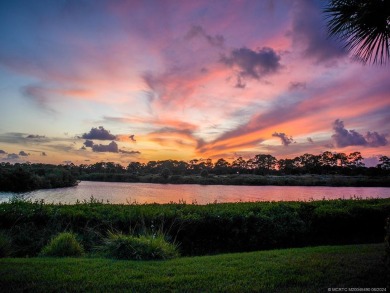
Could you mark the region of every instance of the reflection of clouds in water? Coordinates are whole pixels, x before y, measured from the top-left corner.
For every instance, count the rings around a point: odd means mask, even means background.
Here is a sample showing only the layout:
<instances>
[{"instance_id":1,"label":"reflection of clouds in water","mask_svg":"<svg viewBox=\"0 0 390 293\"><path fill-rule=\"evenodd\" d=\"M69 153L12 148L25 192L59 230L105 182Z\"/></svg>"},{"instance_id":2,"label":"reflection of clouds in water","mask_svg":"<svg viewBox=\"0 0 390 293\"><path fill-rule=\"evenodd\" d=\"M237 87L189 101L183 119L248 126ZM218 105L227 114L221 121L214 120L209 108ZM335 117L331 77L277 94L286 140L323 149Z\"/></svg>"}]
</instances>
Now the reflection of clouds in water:
<instances>
[{"instance_id":1,"label":"reflection of clouds in water","mask_svg":"<svg viewBox=\"0 0 390 293\"><path fill-rule=\"evenodd\" d=\"M92 197L97 200L105 202L126 204L135 202L140 204L147 203L156 203L185 202L188 204L195 203L200 204L229 202L268 201L302 201L343 198L348 199L353 197L370 198L380 197L385 198L390 197L390 188L338 187L328 187L312 186L308 187L296 186L241 186L201 185L185 185L163 184L135 183L119 183L91 182L83 181L76 187L63 188L40 190L21 194L5 193L0 192L0 202L5 202L14 195L20 196L26 199L34 201L43 199L47 203L58 203L69 204L74 203L78 200L81 202L85 201L89 202Z\"/></svg>"}]
</instances>

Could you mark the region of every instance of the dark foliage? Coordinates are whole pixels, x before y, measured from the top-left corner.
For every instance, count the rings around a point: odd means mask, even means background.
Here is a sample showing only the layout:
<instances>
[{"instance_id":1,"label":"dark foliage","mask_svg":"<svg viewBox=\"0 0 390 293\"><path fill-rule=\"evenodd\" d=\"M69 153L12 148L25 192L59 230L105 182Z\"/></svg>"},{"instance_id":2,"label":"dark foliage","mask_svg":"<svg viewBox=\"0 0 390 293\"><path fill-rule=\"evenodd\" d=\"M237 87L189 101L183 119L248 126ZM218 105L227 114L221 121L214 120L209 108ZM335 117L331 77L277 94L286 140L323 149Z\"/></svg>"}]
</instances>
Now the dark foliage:
<instances>
[{"instance_id":1,"label":"dark foliage","mask_svg":"<svg viewBox=\"0 0 390 293\"><path fill-rule=\"evenodd\" d=\"M62 232L57 235L53 238L51 240L42 250L40 254L41 256L50 257L78 257L83 255L84 251L82 245L78 242L75 234L68 232Z\"/></svg>"},{"instance_id":2,"label":"dark foliage","mask_svg":"<svg viewBox=\"0 0 390 293\"><path fill-rule=\"evenodd\" d=\"M209 176L207 175L209 175L207 170L205 169L201 171L200 176L205 178Z\"/></svg>"},{"instance_id":3,"label":"dark foliage","mask_svg":"<svg viewBox=\"0 0 390 293\"><path fill-rule=\"evenodd\" d=\"M108 237L104 241L100 249L105 256L116 259L149 260L154 260L171 259L179 256L176 246L166 241L163 235L146 235L136 236L120 234L115 234L109 233Z\"/></svg>"},{"instance_id":4,"label":"dark foliage","mask_svg":"<svg viewBox=\"0 0 390 293\"><path fill-rule=\"evenodd\" d=\"M338 186L390 186L390 159L386 156L380 157L378 166L368 168L362 163L363 158L359 152L354 152L348 155L341 153L324 152L318 155L306 154L290 159L277 159L271 155L259 154L245 161L242 156L230 163L223 159L219 159L214 165L211 159L204 160L193 159L188 162L172 160L152 161L146 163L132 162L125 168L119 164L111 162L101 162L88 165L65 165L31 164L20 164L0 163L0 191L11 191L18 192L44 188L50 188L65 187L77 185L77 180L117 182L170 183L179 184L265 185L315 185ZM308 179L301 175L320 175L326 177L315 177ZM283 178L275 179L275 176L283 176Z\"/></svg>"},{"instance_id":5,"label":"dark foliage","mask_svg":"<svg viewBox=\"0 0 390 293\"><path fill-rule=\"evenodd\" d=\"M0 231L0 258L2 258L10 256L12 252L12 250L11 246L12 246L11 242L11 238L7 234Z\"/></svg>"},{"instance_id":6,"label":"dark foliage","mask_svg":"<svg viewBox=\"0 0 390 293\"><path fill-rule=\"evenodd\" d=\"M35 255L46 245L53 236L63 231L70 230L79 235L82 244L87 252L102 244L110 231L135 235L144 235L157 230L163 233L169 242L179 244L182 255L196 255L256 250L313 245L366 243L383 242L385 218L390 214L390 199L316 201L310 202L270 202L213 204L203 205L177 204L161 205L157 204L137 205L115 205L99 203L92 199L92 201L74 205L59 205L16 201L0 204L0 230L4 231L11 237L14 254L18 256Z\"/></svg>"},{"instance_id":7,"label":"dark foliage","mask_svg":"<svg viewBox=\"0 0 390 293\"><path fill-rule=\"evenodd\" d=\"M357 59L366 64L369 60L373 63L385 64L390 59L390 1L386 0L331 0L325 10L325 13L328 19L328 25L330 36L336 36L345 42L345 46L348 51L352 51Z\"/></svg>"},{"instance_id":8,"label":"dark foliage","mask_svg":"<svg viewBox=\"0 0 390 293\"><path fill-rule=\"evenodd\" d=\"M60 165L59 166L46 164L30 164L28 163L20 164L0 163L0 191L7 191L18 192L29 191L37 189L56 188L73 186L77 185L77 177L71 171L72 166Z\"/></svg>"},{"instance_id":9,"label":"dark foliage","mask_svg":"<svg viewBox=\"0 0 390 293\"><path fill-rule=\"evenodd\" d=\"M161 175L164 179L168 179L171 175L171 171L167 168L164 168L161 173Z\"/></svg>"},{"instance_id":10,"label":"dark foliage","mask_svg":"<svg viewBox=\"0 0 390 293\"><path fill-rule=\"evenodd\" d=\"M132 162L125 168L119 164L111 162L101 162L90 165L71 166L71 172L81 180L117 182L173 183L182 184L223 184L246 185L279 185L281 181L268 178L257 178L239 175L294 175L298 176L307 174L320 175L366 176L371 178L357 179L352 184L351 180L343 180L338 183L330 183L328 179L316 180L315 184L287 176L284 185L329 185L362 186L390 186L385 177L390 175L390 159L386 156L381 157L377 166L368 168L362 163L363 158L359 152L353 152L348 155L343 153L332 153L328 151L318 155L306 154L290 159L277 159L271 155L259 154L250 159L246 160L240 157L230 163L223 159L219 159L214 165L211 159L194 159L187 162L174 160L152 161L146 163ZM230 175L224 177L221 175Z\"/></svg>"}]
</instances>

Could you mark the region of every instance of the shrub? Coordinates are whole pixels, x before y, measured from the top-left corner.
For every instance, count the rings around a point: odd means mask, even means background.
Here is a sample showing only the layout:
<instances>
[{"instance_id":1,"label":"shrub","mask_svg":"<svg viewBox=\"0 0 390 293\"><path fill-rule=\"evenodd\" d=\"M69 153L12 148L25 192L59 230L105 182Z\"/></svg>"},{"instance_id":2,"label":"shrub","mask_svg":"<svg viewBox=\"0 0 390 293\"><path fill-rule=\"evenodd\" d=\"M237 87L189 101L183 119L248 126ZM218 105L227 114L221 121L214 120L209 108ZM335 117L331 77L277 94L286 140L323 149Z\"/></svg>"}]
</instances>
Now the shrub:
<instances>
[{"instance_id":1,"label":"shrub","mask_svg":"<svg viewBox=\"0 0 390 293\"><path fill-rule=\"evenodd\" d=\"M200 174L201 177L208 177L208 175L209 175L207 170L205 169L203 169Z\"/></svg>"},{"instance_id":2,"label":"shrub","mask_svg":"<svg viewBox=\"0 0 390 293\"><path fill-rule=\"evenodd\" d=\"M44 247L41 252L41 256L65 257L78 257L84 255L84 250L81 244L77 240L75 234L67 232L64 232L59 234L51 240L49 244Z\"/></svg>"},{"instance_id":3,"label":"shrub","mask_svg":"<svg viewBox=\"0 0 390 293\"><path fill-rule=\"evenodd\" d=\"M160 175L165 179L168 179L170 177L171 173L170 169L166 168L164 168L161 173Z\"/></svg>"},{"instance_id":4,"label":"shrub","mask_svg":"<svg viewBox=\"0 0 390 293\"><path fill-rule=\"evenodd\" d=\"M108 238L104 242L102 249L104 254L109 257L117 259L147 260L171 259L179 256L176 246L166 241L163 235L152 236L150 235L137 237L132 235L116 234L110 233Z\"/></svg>"},{"instance_id":5,"label":"shrub","mask_svg":"<svg viewBox=\"0 0 390 293\"><path fill-rule=\"evenodd\" d=\"M6 257L10 255L11 253L11 240L8 235L4 234L5 233L0 232L0 258Z\"/></svg>"}]
</instances>

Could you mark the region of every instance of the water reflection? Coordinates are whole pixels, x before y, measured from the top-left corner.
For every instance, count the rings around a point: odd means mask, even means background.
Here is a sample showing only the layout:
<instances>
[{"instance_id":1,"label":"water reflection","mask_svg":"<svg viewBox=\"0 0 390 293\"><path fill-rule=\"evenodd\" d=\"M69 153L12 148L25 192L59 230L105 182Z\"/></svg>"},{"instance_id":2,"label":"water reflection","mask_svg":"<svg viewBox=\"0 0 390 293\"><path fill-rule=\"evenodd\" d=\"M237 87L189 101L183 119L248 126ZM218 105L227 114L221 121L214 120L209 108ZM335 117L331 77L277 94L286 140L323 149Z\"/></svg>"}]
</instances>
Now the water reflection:
<instances>
[{"instance_id":1,"label":"water reflection","mask_svg":"<svg viewBox=\"0 0 390 293\"><path fill-rule=\"evenodd\" d=\"M116 203L126 203L130 202L145 203L166 203L184 201L187 203L193 203L204 204L218 202L275 201L300 201L343 198L347 199L352 197L371 198L386 198L390 197L390 188L356 187L325 187L279 186L232 186L210 185L184 185L162 184L136 183L122 183L92 182L82 181L78 186L74 187L45 190L39 190L17 195L26 199L37 200L44 200L49 203L75 203L77 200L82 201L89 201L91 197L105 202ZM6 201L16 194L12 193L0 193L0 201Z\"/></svg>"}]
</instances>

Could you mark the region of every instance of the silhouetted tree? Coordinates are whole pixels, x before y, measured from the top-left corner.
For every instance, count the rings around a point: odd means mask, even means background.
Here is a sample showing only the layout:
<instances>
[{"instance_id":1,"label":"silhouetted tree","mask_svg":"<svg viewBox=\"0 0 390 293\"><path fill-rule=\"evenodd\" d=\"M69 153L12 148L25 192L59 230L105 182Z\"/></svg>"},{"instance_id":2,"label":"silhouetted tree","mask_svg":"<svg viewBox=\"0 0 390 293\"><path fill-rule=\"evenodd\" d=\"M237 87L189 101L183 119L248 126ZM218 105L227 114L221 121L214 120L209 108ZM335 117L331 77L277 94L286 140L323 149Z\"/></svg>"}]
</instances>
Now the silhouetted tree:
<instances>
[{"instance_id":1,"label":"silhouetted tree","mask_svg":"<svg viewBox=\"0 0 390 293\"><path fill-rule=\"evenodd\" d=\"M144 164L142 164L139 162L131 162L127 167L127 172L132 173L140 173L144 167Z\"/></svg>"},{"instance_id":2,"label":"silhouetted tree","mask_svg":"<svg viewBox=\"0 0 390 293\"><path fill-rule=\"evenodd\" d=\"M379 168L385 170L390 170L390 158L386 156L382 156L379 158L379 162L381 162L376 166Z\"/></svg>"},{"instance_id":3,"label":"silhouetted tree","mask_svg":"<svg viewBox=\"0 0 390 293\"><path fill-rule=\"evenodd\" d=\"M168 179L170 177L171 173L170 169L166 168L164 168L161 173L160 175L165 179Z\"/></svg>"},{"instance_id":4,"label":"silhouetted tree","mask_svg":"<svg viewBox=\"0 0 390 293\"><path fill-rule=\"evenodd\" d=\"M360 152L352 152L354 153L350 153L347 158L348 160L348 167L353 168L359 168L364 167L363 158Z\"/></svg>"},{"instance_id":5,"label":"silhouetted tree","mask_svg":"<svg viewBox=\"0 0 390 293\"><path fill-rule=\"evenodd\" d=\"M344 153L337 153L338 154L335 154L336 159L337 157L337 166L342 168L347 166L348 164L348 158L346 154Z\"/></svg>"},{"instance_id":6,"label":"silhouetted tree","mask_svg":"<svg viewBox=\"0 0 390 293\"><path fill-rule=\"evenodd\" d=\"M217 174L226 174L228 173L228 169L230 165L225 159L221 158L215 163L214 168L214 172Z\"/></svg>"},{"instance_id":7,"label":"silhouetted tree","mask_svg":"<svg viewBox=\"0 0 390 293\"><path fill-rule=\"evenodd\" d=\"M271 170L275 170L276 165L277 161L276 158L271 155L267 154L258 154L252 159L251 163L252 165L255 169L257 174L269 174Z\"/></svg>"},{"instance_id":8,"label":"silhouetted tree","mask_svg":"<svg viewBox=\"0 0 390 293\"><path fill-rule=\"evenodd\" d=\"M247 162L241 157L240 157L233 161L231 167L232 167L234 172L236 172L243 173L247 168Z\"/></svg>"},{"instance_id":9,"label":"silhouetted tree","mask_svg":"<svg viewBox=\"0 0 390 293\"><path fill-rule=\"evenodd\" d=\"M203 169L200 174L200 176L206 178L204 177L208 177L209 174L207 170L205 169Z\"/></svg>"},{"instance_id":10,"label":"silhouetted tree","mask_svg":"<svg viewBox=\"0 0 390 293\"><path fill-rule=\"evenodd\" d=\"M189 161L189 169L191 170L192 174L194 174L199 173L199 167L198 163L201 162L197 159L193 159Z\"/></svg>"},{"instance_id":11,"label":"silhouetted tree","mask_svg":"<svg viewBox=\"0 0 390 293\"><path fill-rule=\"evenodd\" d=\"M385 64L390 59L390 1L386 0L330 0L328 6L324 9L325 14L328 19L328 28L330 36L336 36L340 39L345 42L345 48L349 51L353 53L356 58L364 63L371 61L374 63Z\"/></svg>"},{"instance_id":12,"label":"silhouetted tree","mask_svg":"<svg viewBox=\"0 0 390 293\"><path fill-rule=\"evenodd\" d=\"M297 172L297 169L295 164L294 163L294 159L280 159L282 160L278 160L277 164L278 168L279 171L285 174L293 174Z\"/></svg>"}]
</instances>

